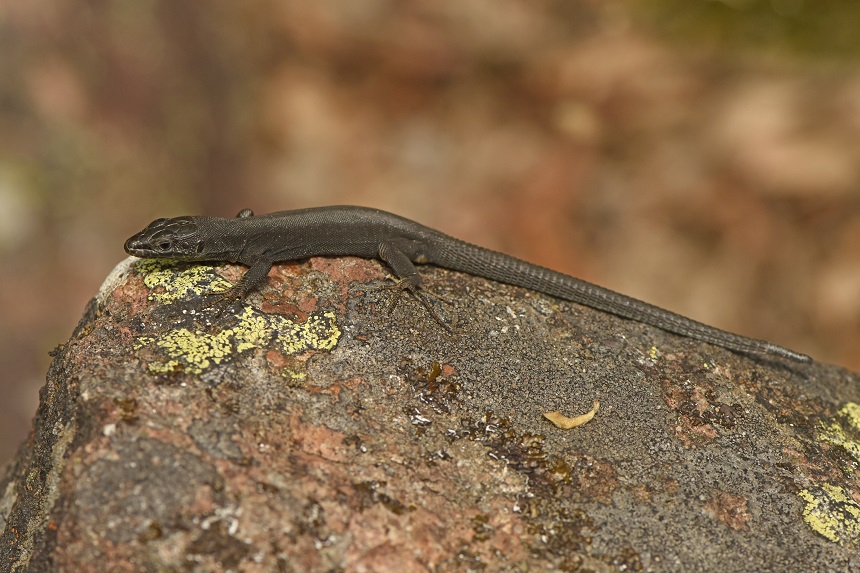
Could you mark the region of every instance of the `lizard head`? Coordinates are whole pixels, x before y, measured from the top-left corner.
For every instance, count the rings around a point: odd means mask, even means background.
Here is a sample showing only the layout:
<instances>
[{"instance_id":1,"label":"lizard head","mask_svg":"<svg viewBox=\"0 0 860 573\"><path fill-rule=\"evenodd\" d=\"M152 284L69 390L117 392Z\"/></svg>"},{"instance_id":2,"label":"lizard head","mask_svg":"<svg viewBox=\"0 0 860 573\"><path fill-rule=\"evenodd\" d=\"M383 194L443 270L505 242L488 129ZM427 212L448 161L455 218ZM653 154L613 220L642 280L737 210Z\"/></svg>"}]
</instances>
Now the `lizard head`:
<instances>
[{"instance_id":1,"label":"lizard head","mask_svg":"<svg viewBox=\"0 0 860 573\"><path fill-rule=\"evenodd\" d=\"M128 254L144 258L164 258L176 260L200 260L204 248L204 244L198 232L198 226L192 217L179 217L168 219L158 219L149 224L146 228L134 235L125 242L124 248Z\"/></svg>"}]
</instances>

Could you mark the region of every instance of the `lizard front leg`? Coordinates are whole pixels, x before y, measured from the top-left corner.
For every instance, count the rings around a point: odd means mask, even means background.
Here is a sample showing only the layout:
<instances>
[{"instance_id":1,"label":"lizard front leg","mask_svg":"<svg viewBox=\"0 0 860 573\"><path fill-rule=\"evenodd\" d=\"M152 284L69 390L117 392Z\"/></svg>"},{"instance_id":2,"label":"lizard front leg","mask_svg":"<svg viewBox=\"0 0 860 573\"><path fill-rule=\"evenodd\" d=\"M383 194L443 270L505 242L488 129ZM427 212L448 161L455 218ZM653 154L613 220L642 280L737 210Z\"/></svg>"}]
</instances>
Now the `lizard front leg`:
<instances>
[{"instance_id":1,"label":"lizard front leg","mask_svg":"<svg viewBox=\"0 0 860 573\"><path fill-rule=\"evenodd\" d=\"M271 261L261 259L254 262L236 284L224 291L208 293L201 301L203 308L215 308L219 315L236 300L243 300L247 294L261 283L265 279L273 264Z\"/></svg>"},{"instance_id":2,"label":"lizard front leg","mask_svg":"<svg viewBox=\"0 0 860 573\"><path fill-rule=\"evenodd\" d=\"M234 286L220 294L225 299L231 301L244 298L248 293L263 282L274 264L270 260L260 259L252 263L249 269Z\"/></svg>"}]
</instances>

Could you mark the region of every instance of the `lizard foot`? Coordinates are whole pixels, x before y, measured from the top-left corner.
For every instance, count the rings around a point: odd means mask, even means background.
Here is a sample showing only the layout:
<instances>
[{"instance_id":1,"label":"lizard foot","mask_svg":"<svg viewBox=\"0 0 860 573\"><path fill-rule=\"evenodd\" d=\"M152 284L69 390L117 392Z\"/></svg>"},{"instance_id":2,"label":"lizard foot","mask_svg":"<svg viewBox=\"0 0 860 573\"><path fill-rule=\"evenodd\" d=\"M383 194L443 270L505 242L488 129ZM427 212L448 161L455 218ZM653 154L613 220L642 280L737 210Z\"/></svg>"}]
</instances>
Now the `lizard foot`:
<instances>
[{"instance_id":1,"label":"lizard foot","mask_svg":"<svg viewBox=\"0 0 860 573\"><path fill-rule=\"evenodd\" d=\"M424 308L427 313L445 330L451 334L455 333L455 329L446 322L441 317L431 304L429 298L435 298L450 305L453 303L438 295L422 290L418 286L398 278L392 277L394 284L386 285L380 288L387 290L395 290L396 292L392 298L386 310L388 314L392 313L396 307L404 291L408 291Z\"/></svg>"}]
</instances>

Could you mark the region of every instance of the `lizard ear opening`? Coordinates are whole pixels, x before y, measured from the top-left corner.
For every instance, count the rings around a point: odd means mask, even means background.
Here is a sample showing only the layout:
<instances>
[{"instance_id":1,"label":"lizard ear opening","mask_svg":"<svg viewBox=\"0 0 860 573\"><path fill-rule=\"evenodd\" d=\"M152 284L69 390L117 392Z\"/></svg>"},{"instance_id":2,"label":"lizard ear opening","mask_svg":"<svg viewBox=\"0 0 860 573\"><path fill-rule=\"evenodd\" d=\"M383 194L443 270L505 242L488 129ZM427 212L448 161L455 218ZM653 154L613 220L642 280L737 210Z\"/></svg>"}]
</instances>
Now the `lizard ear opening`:
<instances>
[{"instance_id":1,"label":"lizard ear opening","mask_svg":"<svg viewBox=\"0 0 860 573\"><path fill-rule=\"evenodd\" d=\"M196 244L195 251L197 254L201 254L202 253L204 249L204 245L203 242L199 242Z\"/></svg>"}]
</instances>

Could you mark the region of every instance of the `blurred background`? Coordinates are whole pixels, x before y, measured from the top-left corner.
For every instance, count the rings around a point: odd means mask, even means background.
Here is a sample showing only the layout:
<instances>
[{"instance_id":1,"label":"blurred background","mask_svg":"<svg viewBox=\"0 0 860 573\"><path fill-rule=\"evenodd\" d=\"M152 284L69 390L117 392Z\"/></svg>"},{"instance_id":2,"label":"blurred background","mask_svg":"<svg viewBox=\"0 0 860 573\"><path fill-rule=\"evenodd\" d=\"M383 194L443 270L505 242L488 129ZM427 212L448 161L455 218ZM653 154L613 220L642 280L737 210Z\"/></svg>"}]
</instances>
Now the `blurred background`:
<instances>
[{"instance_id":1,"label":"blurred background","mask_svg":"<svg viewBox=\"0 0 860 573\"><path fill-rule=\"evenodd\" d=\"M770 340L857 371L860 365L860 126L860 6L852 0L424 0L261 0L197 2L170 0L0 0L0 452L1 464L27 436L53 348L68 339L87 302L123 254L122 241L155 218L185 214L233 215L246 206L259 213L326 204L358 204L390 210L470 241L590 280L731 331Z\"/></svg>"}]
</instances>

